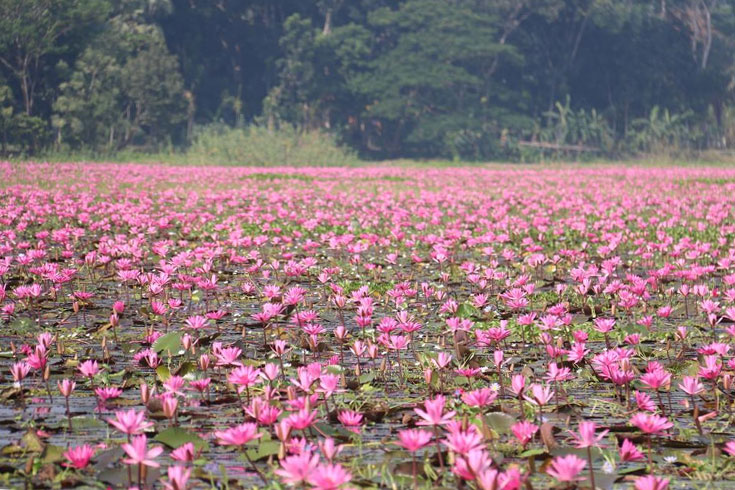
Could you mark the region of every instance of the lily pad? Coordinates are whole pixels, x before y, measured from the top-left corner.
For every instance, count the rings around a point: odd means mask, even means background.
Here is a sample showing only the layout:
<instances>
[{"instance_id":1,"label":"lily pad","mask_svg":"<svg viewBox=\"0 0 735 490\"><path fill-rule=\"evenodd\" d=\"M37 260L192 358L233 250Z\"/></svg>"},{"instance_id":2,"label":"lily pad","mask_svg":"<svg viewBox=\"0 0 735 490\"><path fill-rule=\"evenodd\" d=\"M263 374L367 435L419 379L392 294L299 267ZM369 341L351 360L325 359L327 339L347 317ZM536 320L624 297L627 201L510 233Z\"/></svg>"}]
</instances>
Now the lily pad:
<instances>
[{"instance_id":1,"label":"lily pad","mask_svg":"<svg viewBox=\"0 0 735 490\"><path fill-rule=\"evenodd\" d=\"M72 417L72 425L75 430L82 429L88 429L104 427L105 423L97 418L84 416L78 417ZM62 425L66 425L65 420Z\"/></svg>"},{"instance_id":2,"label":"lily pad","mask_svg":"<svg viewBox=\"0 0 735 490\"><path fill-rule=\"evenodd\" d=\"M124 467L119 467L101 472L98 477L103 482L111 484L114 488L127 488L128 484L130 483L128 479L128 469ZM161 477L160 469L156 468L146 467L145 484L146 487L152 487ZM134 480L132 483L136 483L135 476L133 476ZM134 471L132 475L136 475Z\"/></svg>"},{"instance_id":3,"label":"lily pad","mask_svg":"<svg viewBox=\"0 0 735 490\"><path fill-rule=\"evenodd\" d=\"M566 456L572 454L577 456L582 459L587 460L587 448L578 448L572 447L566 446L568 447L559 447L553 448L550 452L552 456ZM598 448L592 446L591 451L593 460L599 459L602 455L602 451Z\"/></svg>"},{"instance_id":4,"label":"lily pad","mask_svg":"<svg viewBox=\"0 0 735 490\"><path fill-rule=\"evenodd\" d=\"M486 415L485 418L487 425L498 433L501 434L509 433L512 425L516 422L515 418L507 414L500 412L494 412Z\"/></svg>"},{"instance_id":5,"label":"lily pad","mask_svg":"<svg viewBox=\"0 0 735 490\"><path fill-rule=\"evenodd\" d=\"M197 450L208 450L209 446L207 442L198 435L194 433L178 427L171 427L164 430L153 439L160 442L173 449L175 449L189 442L193 443Z\"/></svg>"},{"instance_id":6,"label":"lily pad","mask_svg":"<svg viewBox=\"0 0 735 490\"><path fill-rule=\"evenodd\" d=\"M165 381L169 379L171 375L170 371L168 367L163 365L161 365L156 368L156 372L160 380L165 382Z\"/></svg>"},{"instance_id":7,"label":"lily pad","mask_svg":"<svg viewBox=\"0 0 735 490\"><path fill-rule=\"evenodd\" d=\"M280 442L276 440L268 440L260 442L256 448L250 449L247 452L248 457L252 460L255 461L266 458L269 456L278 455L280 448Z\"/></svg>"},{"instance_id":8,"label":"lily pad","mask_svg":"<svg viewBox=\"0 0 735 490\"><path fill-rule=\"evenodd\" d=\"M198 370L197 366L194 362L188 361L182 363L175 372L176 375L189 379L190 378L194 379L194 375Z\"/></svg>"},{"instance_id":9,"label":"lily pad","mask_svg":"<svg viewBox=\"0 0 735 490\"><path fill-rule=\"evenodd\" d=\"M36 452L41 452L44 448L44 443L36 433L32 430L28 430L21 439L22 445L27 451Z\"/></svg>"},{"instance_id":10,"label":"lily pad","mask_svg":"<svg viewBox=\"0 0 735 490\"><path fill-rule=\"evenodd\" d=\"M178 331L170 332L158 338L153 344L154 351L159 352L167 352L173 355L178 354L182 347L181 341L183 334Z\"/></svg>"},{"instance_id":11,"label":"lily pad","mask_svg":"<svg viewBox=\"0 0 735 490\"><path fill-rule=\"evenodd\" d=\"M42 454L42 463L54 463L62 461L64 458L63 454L66 450L62 447L54 445L47 445L44 450Z\"/></svg>"},{"instance_id":12,"label":"lily pad","mask_svg":"<svg viewBox=\"0 0 735 490\"><path fill-rule=\"evenodd\" d=\"M536 448L532 449L529 449L523 452L519 455L519 457L524 458L526 458L538 456L542 455L547 454L546 450L542 448Z\"/></svg>"},{"instance_id":13,"label":"lily pad","mask_svg":"<svg viewBox=\"0 0 735 490\"><path fill-rule=\"evenodd\" d=\"M480 316L480 311L472 305L466 303L462 303L457 309L457 316L464 318L471 318Z\"/></svg>"}]
</instances>

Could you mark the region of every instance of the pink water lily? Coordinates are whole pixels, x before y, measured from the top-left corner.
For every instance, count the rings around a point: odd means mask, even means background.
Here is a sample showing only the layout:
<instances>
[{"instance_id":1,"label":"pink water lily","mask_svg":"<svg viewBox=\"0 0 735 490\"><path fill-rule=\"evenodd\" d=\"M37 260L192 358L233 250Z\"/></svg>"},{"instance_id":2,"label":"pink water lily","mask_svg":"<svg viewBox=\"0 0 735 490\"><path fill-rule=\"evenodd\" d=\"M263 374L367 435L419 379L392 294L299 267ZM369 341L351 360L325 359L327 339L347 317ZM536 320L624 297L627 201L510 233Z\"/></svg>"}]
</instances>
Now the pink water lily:
<instances>
[{"instance_id":1,"label":"pink water lily","mask_svg":"<svg viewBox=\"0 0 735 490\"><path fill-rule=\"evenodd\" d=\"M573 482L583 480L586 478L579 476L580 472L584 469L588 462L572 454L567 456L559 457L554 458L549 469L546 472L560 482Z\"/></svg>"},{"instance_id":2,"label":"pink water lily","mask_svg":"<svg viewBox=\"0 0 735 490\"><path fill-rule=\"evenodd\" d=\"M131 443L123 444L121 447L129 457L122 460L127 464L134 465L142 465L156 468L160 466L160 463L154 460L163 452L162 446L154 446L149 449L147 437L144 435L134 436Z\"/></svg>"},{"instance_id":3,"label":"pink water lily","mask_svg":"<svg viewBox=\"0 0 735 490\"><path fill-rule=\"evenodd\" d=\"M303 452L300 454L289 456L280 461L280 467L273 471L279 476L282 482L288 485L298 485L306 482L319 464L319 456L308 452Z\"/></svg>"},{"instance_id":4,"label":"pink water lily","mask_svg":"<svg viewBox=\"0 0 735 490\"><path fill-rule=\"evenodd\" d=\"M431 400L426 400L424 403L424 410L418 408L414 409L415 412L422 420L418 422L418 425L431 426L439 426L447 424L454 416L456 412L452 411L444 413L446 399L441 395Z\"/></svg>"},{"instance_id":5,"label":"pink water lily","mask_svg":"<svg viewBox=\"0 0 735 490\"><path fill-rule=\"evenodd\" d=\"M82 469L86 467L95 453L95 449L86 444L80 446L72 447L63 453L64 458L69 462L63 464L66 466L77 469Z\"/></svg>"},{"instance_id":6,"label":"pink water lily","mask_svg":"<svg viewBox=\"0 0 735 490\"><path fill-rule=\"evenodd\" d=\"M214 434L219 444L224 445L228 445L241 446L255 439L261 438L263 434L259 432L256 424L252 423L246 423L221 431L215 431Z\"/></svg>"},{"instance_id":7,"label":"pink water lily","mask_svg":"<svg viewBox=\"0 0 735 490\"><path fill-rule=\"evenodd\" d=\"M464 487L490 490L602 484L595 457L600 447L617 472L636 471L635 488L659 490L698 468L690 461L659 459L665 437L681 444L694 431L713 444L713 474L726 478L734 446L719 430L728 422L735 380L735 254L732 237L735 232L735 170L727 167L559 166L400 167L385 165L350 168L268 168L0 162L0 324L6 337L0 362L6 376L3 388L11 448L51 447L59 436L74 442L52 466L91 481L122 469L130 485L178 490L197 485L196 466L210 467L216 454L225 469L212 475L216 486L226 474L251 486L275 478L284 486L332 489L356 487L370 480L377 485ZM628 414L630 435L616 440L610 432L621 414ZM98 418L109 426L108 438L89 428ZM546 465L540 460L550 451L556 454Z\"/></svg>"},{"instance_id":8,"label":"pink water lily","mask_svg":"<svg viewBox=\"0 0 735 490\"><path fill-rule=\"evenodd\" d=\"M119 411L115 412L115 418L108 418L106 421L125 434L138 434L147 429L153 426L153 423L146 421L146 413L132 409L125 411Z\"/></svg>"}]
</instances>

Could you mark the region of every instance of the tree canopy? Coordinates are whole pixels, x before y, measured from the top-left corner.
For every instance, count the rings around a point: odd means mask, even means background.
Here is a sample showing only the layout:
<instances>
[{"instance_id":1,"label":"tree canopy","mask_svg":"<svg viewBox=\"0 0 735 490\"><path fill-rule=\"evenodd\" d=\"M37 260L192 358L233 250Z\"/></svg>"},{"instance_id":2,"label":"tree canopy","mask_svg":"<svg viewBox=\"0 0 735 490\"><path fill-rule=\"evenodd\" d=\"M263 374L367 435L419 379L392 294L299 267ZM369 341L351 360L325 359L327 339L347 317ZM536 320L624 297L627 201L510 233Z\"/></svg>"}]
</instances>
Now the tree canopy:
<instances>
[{"instance_id":1,"label":"tree canopy","mask_svg":"<svg viewBox=\"0 0 735 490\"><path fill-rule=\"evenodd\" d=\"M0 150L6 154L54 149L111 152L125 148L150 149L188 145L196 127L214 123L235 127L256 123L273 129L280 125L329 132L367 158L424 157L475 159L515 159L548 149L610 155L659 151L674 147L685 150L730 149L735 138L735 5L722 0L220 0L0 0Z\"/></svg>"}]
</instances>

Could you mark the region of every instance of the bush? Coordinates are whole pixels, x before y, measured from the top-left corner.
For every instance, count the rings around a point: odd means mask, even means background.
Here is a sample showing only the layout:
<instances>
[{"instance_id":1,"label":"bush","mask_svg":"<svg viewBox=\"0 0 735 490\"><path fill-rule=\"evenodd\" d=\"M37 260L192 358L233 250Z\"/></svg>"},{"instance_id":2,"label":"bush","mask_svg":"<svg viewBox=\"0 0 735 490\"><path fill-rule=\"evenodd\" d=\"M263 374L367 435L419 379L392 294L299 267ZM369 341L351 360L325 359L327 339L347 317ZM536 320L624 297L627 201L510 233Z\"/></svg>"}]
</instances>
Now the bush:
<instances>
[{"instance_id":1,"label":"bush","mask_svg":"<svg viewBox=\"0 0 735 490\"><path fill-rule=\"evenodd\" d=\"M334 136L320 131L311 131L303 132L290 125L283 125L274 131L259 125L251 125L240 128L233 128L219 123L198 128L186 156L187 162L199 164L245 165L260 166L305 166L309 165L322 166L345 165L357 163L357 157L353 152L339 145Z\"/></svg>"}]
</instances>

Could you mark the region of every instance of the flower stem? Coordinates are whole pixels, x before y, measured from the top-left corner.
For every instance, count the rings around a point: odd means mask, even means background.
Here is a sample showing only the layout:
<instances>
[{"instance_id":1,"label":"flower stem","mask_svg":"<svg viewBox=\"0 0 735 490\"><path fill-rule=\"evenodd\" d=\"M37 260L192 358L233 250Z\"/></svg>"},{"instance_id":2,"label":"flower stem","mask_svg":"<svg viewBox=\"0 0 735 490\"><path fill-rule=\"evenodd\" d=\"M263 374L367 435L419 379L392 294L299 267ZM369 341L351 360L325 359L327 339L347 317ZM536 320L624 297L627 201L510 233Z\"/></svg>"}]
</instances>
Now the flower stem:
<instances>
[{"instance_id":1,"label":"flower stem","mask_svg":"<svg viewBox=\"0 0 735 490\"><path fill-rule=\"evenodd\" d=\"M591 446L588 446L587 449L588 462L589 466L589 471L591 486L592 490L596 490L595 478L594 475L593 466L592 455Z\"/></svg>"}]
</instances>

